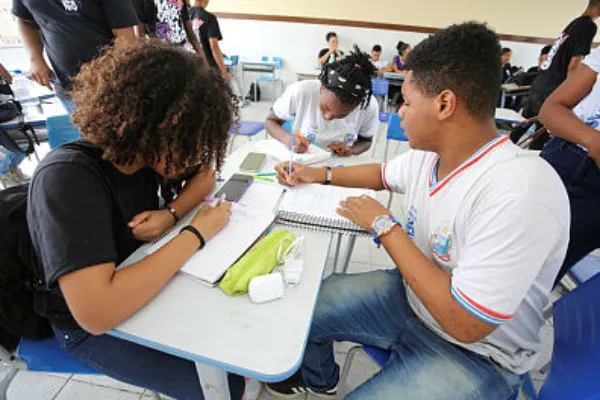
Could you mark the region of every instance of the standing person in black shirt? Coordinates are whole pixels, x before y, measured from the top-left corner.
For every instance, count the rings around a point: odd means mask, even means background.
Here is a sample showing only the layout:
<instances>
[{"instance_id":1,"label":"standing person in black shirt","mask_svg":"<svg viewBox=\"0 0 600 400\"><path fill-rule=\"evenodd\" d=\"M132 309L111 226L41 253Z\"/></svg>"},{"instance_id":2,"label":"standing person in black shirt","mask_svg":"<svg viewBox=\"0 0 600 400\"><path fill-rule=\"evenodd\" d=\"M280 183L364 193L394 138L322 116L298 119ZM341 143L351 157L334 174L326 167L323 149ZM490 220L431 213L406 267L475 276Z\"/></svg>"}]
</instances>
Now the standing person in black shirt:
<instances>
[{"instance_id":1,"label":"standing person in black shirt","mask_svg":"<svg viewBox=\"0 0 600 400\"><path fill-rule=\"evenodd\" d=\"M565 29L552 47L545 62L541 66L541 73L533 82L531 95L523 114L527 118L537 116L545 100L567 77L580 63L584 56L590 53L592 41L597 32L596 20L600 17L600 0L590 0L588 6L583 15L572 21Z\"/></svg>"},{"instance_id":2,"label":"standing person in black shirt","mask_svg":"<svg viewBox=\"0 0 600 400\"><path fill-rule=\"evenodd\" d=\"M58 341L67 352L91 368L119 380L162 393L177 399L204 399L194 362L105 334L141 309L163 290L187 260L213 238L227 223L231 214L231 204L223 201L214 206L206 205L195 215L190 224L166 245L151 255L120 270L115 270L141 243L152 240L173 226L178 219L199 204L212 189L215 182L214 168L220 169L226 155L228 132L235 114L231 90L221 76L188 51L156 40L141 40L109 48L106 53L83 67L75 82L72 94L76 109L72 116L84 139L57 148L41 161L32 179L28 201L27 218L33 245L43 267L46 288L54 295L46 310ZM176 199L159 209L158 185L161 180L173 178L195 166L200 167ZM243 396L244 378L230 374L229 383L232 399L239 400ZM197 307L211 307L207 303Z\"/></svg>"},{"instance_id":3,"label":"standing person in black shirt","mask_svg":"<svg viewBox=\"0 0 600 400\"><path fill-rule=\"evenodd\" d=\"M209 66L219 69L227 81L231 80L223 61L223 55L220 48L219 43L223 38L221 32L218 21L215 15L207 11L206 8L209 4L209 0L187 0L189 5L188 13L196 36L200 42Z\"/></svg>"},{"instance_id":4,"label":"standing person in black shirt","mask_svg":"<svg viewBox=\"0 0 600 400\"><path fill-rule=\"evenodd\" d=\"M157 37L166 42L182 46L188 43L199 56L206 62L203 50L194 32L192 24L190 20L187 3L183 0L132 0L140 23L137 27L139 37L145 34L151 37Z\"/></svg>"},{"instance_id":5,"label":"standing person in black shirt","mask_svg":"<svg viewBox=\"0 0 600 400\"><path fill-rule=\"evenodd\" d=\"M55 87L58 96L68 110L72 110L69 94L72 79L79 71L82 65L88 62L98 55L102 47L112 44L116 37L134 37L134 26L139 23L131 1L111 0L82 1L78 0L12 0L12 12L17 18L17 24L30 59L30 78L38 83L51 89L54 83L59 82ZM49 67L44 58L44 49L54 70Z\"/></svg>"}]
</instances>

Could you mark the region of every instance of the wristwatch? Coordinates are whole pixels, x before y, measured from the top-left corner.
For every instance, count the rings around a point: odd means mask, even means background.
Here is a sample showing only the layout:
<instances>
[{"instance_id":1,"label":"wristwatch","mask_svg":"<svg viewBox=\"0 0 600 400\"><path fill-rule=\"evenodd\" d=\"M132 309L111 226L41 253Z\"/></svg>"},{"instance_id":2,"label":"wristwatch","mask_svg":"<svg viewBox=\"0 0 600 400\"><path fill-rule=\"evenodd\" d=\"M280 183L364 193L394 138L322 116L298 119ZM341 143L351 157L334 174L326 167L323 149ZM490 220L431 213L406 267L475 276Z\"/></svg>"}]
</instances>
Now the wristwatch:
<instances>
[{"instance_id":1,"label":"wristwatch","mask_svg":"<svg viewBox=\"0 0 600 400\"><path fill-rule=\"evenodd\" d=\"M393 229L395 225L402 227L401 223L393 216L383 215L376 217L372 224L372 228L370 232L373 237L374 242L378 245L382 244L379 239L383 236L387 234Z\"/></svg>"},{"instance_id":2,"label":"wristwatch","mask_svg":"<svg viewBox=\"0 0 600 400\"><path fill-rule=\"evenodd\" d=\"M332 180L332 167L328 166L326 168L326 179L324 183L322 184L326 185L330 185Z\"/></svg>"}]
</instances>

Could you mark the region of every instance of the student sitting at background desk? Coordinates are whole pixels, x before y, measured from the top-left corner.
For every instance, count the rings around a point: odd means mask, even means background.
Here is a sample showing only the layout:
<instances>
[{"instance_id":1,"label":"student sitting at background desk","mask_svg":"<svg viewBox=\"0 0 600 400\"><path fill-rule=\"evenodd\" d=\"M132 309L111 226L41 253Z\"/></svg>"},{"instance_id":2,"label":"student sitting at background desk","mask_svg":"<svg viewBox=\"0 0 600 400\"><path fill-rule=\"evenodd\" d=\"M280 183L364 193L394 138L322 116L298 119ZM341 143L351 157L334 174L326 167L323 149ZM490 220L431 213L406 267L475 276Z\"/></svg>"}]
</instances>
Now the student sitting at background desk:
<instances>
[{"instance_id":1,"label":"student sitting at background desk","mask_svg":"<svg viewBox=\"0 0 600 400\"><path fill-rule=\"evenodd\" d=\"M326 36L326 40L328 44L328 48L324 48L319 52L317 62L318 65L323 65L341 60L344 56L344 52L340 50L338 46L339 42L337 34L334 32L329 32Z\"/></svg>"},{"instance_id":2,"label":"student sitting at background desk","mask_svg":"<svg viewBox=\"0 0 600 400\"><path fill-rule=\"evenodd\" d=\"M370 101L372 89L371 78L375 70L368 56L355 47L355 51L343 60L324 66L319 77L319 81L313 80L297 82L289 86L285 92L274 104L265 124L267 132L276 139L291 148L292 137L282 126L286 120L294 120L293 133L299 132L306 140L296 140L295 151L301 153L307 152L309 142L334 152L339 156L349 156L363 153L369 149L378 125L378 107L376 101Z\"/></svg>"},{"instance_id":3,"label":"student sitting at background desk","mask_svg":"<svg viewBox=\"0 0 600 400\"><path fill-rule=\"evenodd\" d=\"M392 71L388 66L387 62L381 58L382 51L382 47L380 45L376 45L372 48L371 55L371 62L376 69L376 74L379 75L385 72Z\"/></svg>"},{"instance_id":4,"label":"student sitting at background desk","mask_svg":"<svg viewBox=\"0 0 600 400\"><path fill-rule=\"evenodd\" d=\"M216 182L212 167L221 168L226 153L228 134L235 112L231 90L219 73L205 65L200 58L180 48L153 40L133 42L110 48L107 53L84 66L76 79L72 94L76 109L72 119L86 139L61 146L43 159L31 181L27 217L34 247L43 267L47 287L46 310L58 341L67 352L91 368L119 380L179 399L204 399L194 362L105 334L139 311L164 288L189 258L224 227L231 214L229 202L203 208L186 227L168 244L144 259L118 271L116 267L144 242L151 240L173 226L177 220L205 198ZM177 199L159 210L158 186L160 180L176 177L192 166L204 171L191 178ZM229 375L229 384L233 399L241 399L244 387L243 377Z\"/></svg>"},{"instance_id":5,"label":"student sitting at background desk","mask_svg":"<svg viewBox=\"0 0 600 400\"><path fill-rule=\"evenodd\" d=\"M402 74L406 73L406 69L404 65L406 61L408 55L412 49L412 48L409 44L402 41L398 41L397 47L398 55L394 57L392 62L389 66L390 72Z\"/></svg>"},{"instance_id":6,"label":"student sitting at background desk","mask_svg":"<svg viewBox=\"0 0 600 400\"><path fill-rule=\"evenodd\" d=\"M276 167L282 184L320 183L405 193L405 221L397 221L383 205L368 196L350 198L340 203L338 213L370 231L375 241L381 243L398 268L353 275L331 275L322 285L301 370L284 382L266 385L268 390L284 398L311 391L326 399L335 397L340 371L334 360L333 340L356 342L389 350L392 356L380 372L347 396L347 400L375 399L380 400L414 399L425 400L506 400L519 390L523 374L535 367L540 347L539 334L552 285L567 249L569 226L569 203L557 173L539 158L527 154L497 132L494 122L494 106L501 82L500 45L497 35L482 24L466 23L439 31L417 46L406 62L409 70L403 89L406 101L400 112L412 150L383 165L376 164L330 169L305 167L295 163L291 178L285 165Z\"/></svg>"}]
</instances>

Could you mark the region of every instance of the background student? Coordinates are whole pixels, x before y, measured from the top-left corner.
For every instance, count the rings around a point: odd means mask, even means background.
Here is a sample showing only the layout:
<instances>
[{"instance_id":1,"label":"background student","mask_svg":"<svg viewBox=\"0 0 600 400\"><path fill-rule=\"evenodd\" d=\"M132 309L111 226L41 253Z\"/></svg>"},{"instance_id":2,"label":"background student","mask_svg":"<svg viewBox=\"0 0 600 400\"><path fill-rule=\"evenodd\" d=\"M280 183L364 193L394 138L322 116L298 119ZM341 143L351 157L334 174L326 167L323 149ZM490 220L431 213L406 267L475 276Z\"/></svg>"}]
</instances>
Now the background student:
<instances>
[{"instance_id":1,"label":"background student","mask_svg":"<svg viewBox=\"0 0 600 400\"><path fill-rule=\"evenodd\" d=\"M97 56L101 48L112 44L116 37L135 37L134 27L139 23L132 2L119 0L87 1L70 1L54 2L30 0L13 0L12 12L17 18L17 23L25 48L29 55L31 63L29 70L29 77L38 83L51 89L54 87L58 96L68 110L72 111L69 93L71 86L71 78L75 76L83 65ZM53 69L49 67L44 58L45 51ZM59 85L53 85L53 78L58 78Z\"/></svg>"},{"instance_id":2,"label":"background student","mask_svg":"<svg viewBox=\"0 0 600 400\"><path fill-rule=\"evenodd\" d=\"M234 119L231 88L217 72L205 66L199 58L185 50L156 40L131 42L108 49L106 54L85 65L75 80L73 121L80 130L84 139L58 147L41 161L32 179L28 201L27 218L34 248L41 261L49 294L46 310L58 341L67 352L91 368L116 379L179 399L204 399L194 362L105 334L140 310L164 288L188 259L225 226L231 214L230 203L202 207L188 227L155 253L119 271L114 269L144 242L151 240L173 226L178 218L186 214L212 190L215 182L214 168L223 166L228 140L228 131ZM200 169L176 199L163 209L159 209L158 184L198 165ZM233 399L240 400L244 389L243 377L229 375L229 386Z\"/></svg>"},{"instance_id":3,"label":"background student","mask_svg":"<svg viewBox=\"0 0 600 400\"><path fill-rule=\"evenodd\" d=\"M335 62L342 59L344 56L344 52L339 49L338 46L339 42L337 34L334 32L328 32L326 36L326 40L328 44L328 48L325 48L320 51L318 55L317 62L318 65L322 65Z\"/></svg>"},{"instance_id":4,"label":"background student","mask_svg":"<svg viewBox=\"0 0 600 400\"><path fill-rule=\"evenodd\" d=\"M281 125L287 120L293 120L293 134L300 133L307 141L295 140L295 151L301 153L308 151L308 142L312 142L340 156L349 156L363 153L369 149L378 125L378 106L376 101L371 101L372 84L371 79L375 69L368 56L355 47L355 51L345 58L332 64L325 65L318 80L309 80L297 82L289 86L281 97L276 100L264 126L269 134L290 148L292 136Z\"/></svg>"},{"instance_id":5,"label":"background student","mask_svg":"<svg viewBox=\"0 0 600 400\"><path fill-rule=\"evenodd\" d=\"M230 77L223 60L223 55L220 48L219 43L223 38L221 32L218 20L216 16L206 10L210 0L187 0L190 7L188 11L195 35L200 42L205 56L209 66L219 69L228 82Z\"/></svg>"},{"instance_id":6,"label":"background student","mask_svg":"<svg viewBox=\"0 0 600 400\"><path fill-rule=\"evenodd\" d=\"M600 135L600 83L597 78L600 71L600 48L596 48L575 71L571 73L565 82L548 97L540 112L540 119L552 133L553 137L543 148L541 156L556 169L567 189L571 206L570 242L566 257L555 283L557 284L570 268L595 249L600 248Z\"/></svg>"},{"instance_id":7,"label":"background student","mask_svg":"<svg viewBox=\"0 0 600 400\"><path fill-rule=\"evenodd\" d=\"M511 65L510 63L512 56L512 50L509 48L503 48L501 52L502 74L502 83L508 83L511 77L516 74L520 69Z\"/></svg>"},{"instance_id":8,"label":"background student","mask_svg":"<svg viewBox=\"0 0 600 400\"><path fill-rule=\"evenodd\" d=\"M371 54L371 62L375 68L376 70L377 75L379 75L383 73L388 71L388 64L385 60L381 59L382 49L383 48L379 45L375 45L372 49Z\"/></svg>"},{"instance_id":9,"label":"background student","mask_svg":"<svg viewBox=\"0 0 600 400\"><path fill-rule=\"evenodd\" d=\"M406 72L404 65L406 61L408 55L412 49L412 48L409 44L402 41L399 41L397 45L397 55L393 59L392 63L390 64L391 72L398 73L402 74Z\"/></svg>"},{"instance_id":10,"label":"background student","mask_svg":"<svg viewBox=\"0 0 600 400\"><path fill-rule=\"evenodd\" d=\"M546 60L541 66L541 72L539 76L533 83L530 98L523 112L524 117L529 118L537 116L545 100L567 77L579 64L585 55L590 53L592 43L597 31L596 21L600 16L600 0L589 0L588 6L582 16L575 19L566 27L551 49Z\"/></svg>"}]
</instances>

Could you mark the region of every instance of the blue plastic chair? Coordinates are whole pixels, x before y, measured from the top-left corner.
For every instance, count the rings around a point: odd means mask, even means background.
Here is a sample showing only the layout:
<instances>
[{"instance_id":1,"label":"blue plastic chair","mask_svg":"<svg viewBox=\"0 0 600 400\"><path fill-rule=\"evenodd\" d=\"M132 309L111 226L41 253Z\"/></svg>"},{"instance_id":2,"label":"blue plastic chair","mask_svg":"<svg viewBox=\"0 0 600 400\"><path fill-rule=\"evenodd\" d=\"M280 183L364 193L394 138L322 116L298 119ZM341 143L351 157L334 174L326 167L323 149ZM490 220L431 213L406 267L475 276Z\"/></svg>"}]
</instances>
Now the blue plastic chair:
<instances>
[{"instance_id":1,"label":"blue plastic chair","mask_svg":"<svg viewBox=\"0 0 600 400\"><path fill-rule=\"evenodd\" d=\"M243 136L249 138L250 140L259 133L264 130L265 126L264 122L254 121L240 121L239 131L238 127L234 125L230 128L229 133L231 137L231 141L229 145L229 155L233 150L235 139L239 136Z\"/></svg>"},{"instance_id":2,"label":"blue plastic chair","mask_svg":"<svg viewBox=\"0 0 600 400\"><path fill-rule=\"evenodd\" d=\"M98 372L88 367L70 355L61 348L58 342L54 337L49 339L39 340L22 339L19 344L16 353L17 358L12 357L4 348L1 352L2 358L10 360L10 370L0 383L0 400L6 400L7 390L18 371L23 370L38 372L51 372L55 373L99 375ZM153 393L154 399L159 399L157 394Z\"/></svg>"},{"instance_id":3,"label":"blue plastic chair","mask_svg":"<svg viewBox=\"0 0 600 400\"><path fill-rule=\"evenodd\" d=\"M281 90L283 93L283 85L284 87L283 81L278 75L277 71L281 70L283 62L281 57L275 57L263 56L260 61L267 62L272 62L275 64L275 68L276 72L272 75L266 75L260 76L256 78L255 87L258 87L259 82L271 82L273 87L273 96L274 96L273 100L277 99L276 87L277 83L281 85Z\"/></svg>"},{"instance_id":4,"label":"blue plastic chair","mask_svg":"<svg viewBox=\"0 0 600 400\"><path fill-rule=\"evenodd\" d=\"M388 153L390 141L404 142L408 142L408 139L405 134L405 130L401 127L401 123L402 119L400 117L397 113L393 113L390 117L388 127L386 139L386 143L384 153L384 162L388 161ZM393 198L393 192L390 192L387 208L390 209Z\"/></svg>"},{"instance_id":5,"label":"blue plastic chair","mask_svg":"<svg viewBox=\"0 0 600 400\"><path fill-rule=\"evenodd\" d=\"M383 103L382 108L380 105L379 121L386 124L389 120L388 105L389 85L389 81L384 79L378 78L372 78L372 93L374 97L383 97Z\"/></svg>"},{"instance_id":6,"label":"blue plastic chair","mask_svg":"<svg viewBox=\"0 0 600 400\"><path fill-rule=\"evenodd\" d=\"M53 116L48 118L46 122L46 127L48 135L48 139L51 149L56 148L63 144L74 141L80 138L80 132L71 122L70 115L60 115L58 116Z\"/></svg>"},{"instance_id":7,"label":"blue plastic chair","mask_svg":"<svg viewBox=\"0 0 600 400\"><path fill-rule=\"evenodd\" d=\"M572 399L585 400L600 399L600 382L599 378L600 354L600 275L597 274L555 302L553 307L554 325L554 345L550 370L539 395L539 400L557 400Z\"/></svg>"},{"instance_id":8,"label":"blue plastic chair","mask_svg":"<svg viewBox=\"0 0 600 400\"><path fill-rule=\"evenodd\" d=\"M384 367L391 357L391 352L386 350L371 346L365 346L356 346L349 350L346 359L343 369L340 376L340 387L339 385L340 398L344 398L347 393L347 378L351 367L355 357L358 353L363 352L380 368ZM534 386L528 373L525 378L523 389L528 396L531 394L535 395ZM517 400L519 393L517 392L507 400Z\"/></svg>"}]
</instances>

